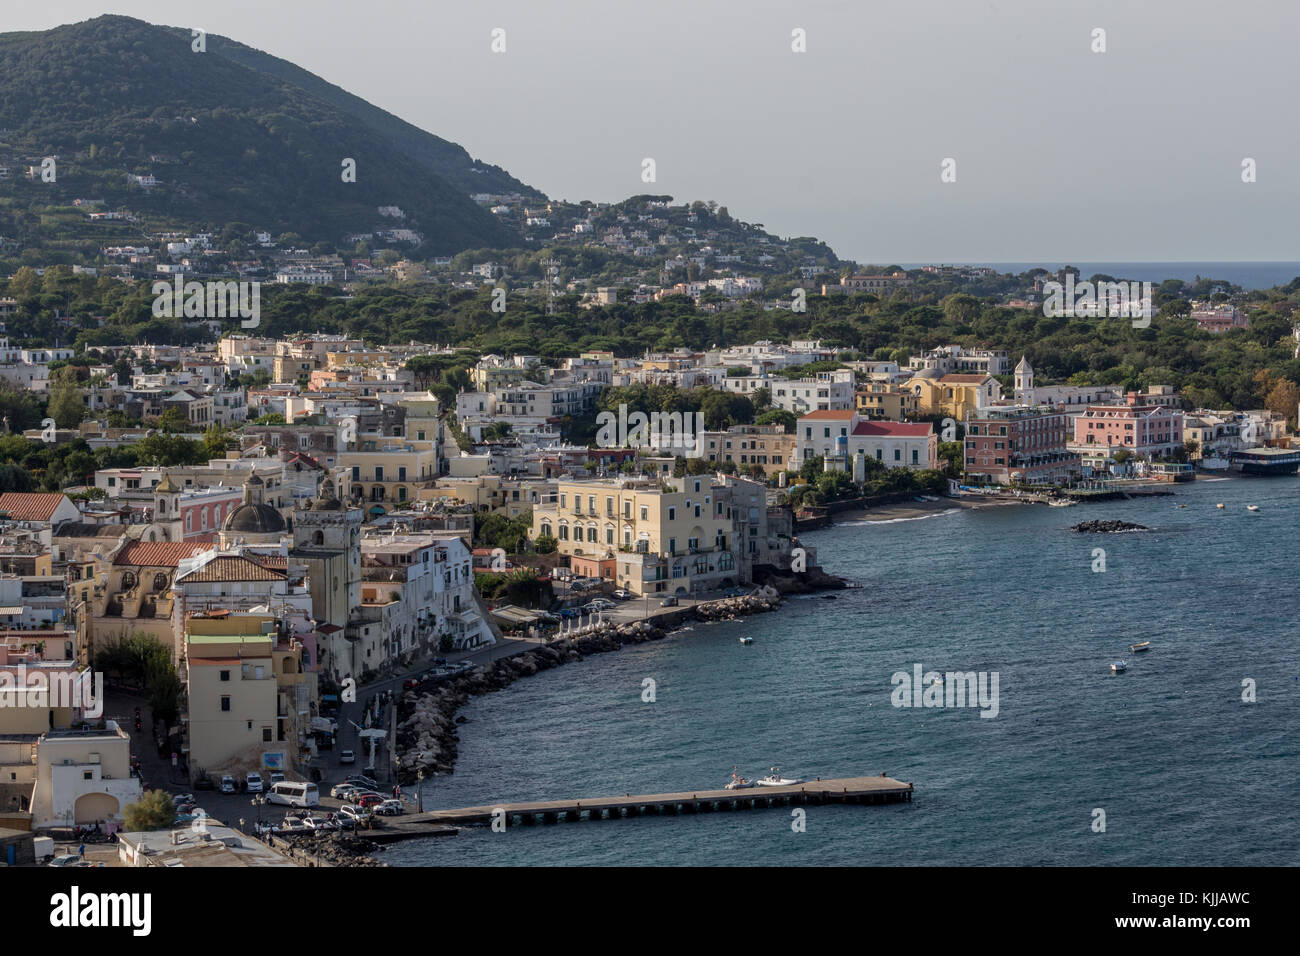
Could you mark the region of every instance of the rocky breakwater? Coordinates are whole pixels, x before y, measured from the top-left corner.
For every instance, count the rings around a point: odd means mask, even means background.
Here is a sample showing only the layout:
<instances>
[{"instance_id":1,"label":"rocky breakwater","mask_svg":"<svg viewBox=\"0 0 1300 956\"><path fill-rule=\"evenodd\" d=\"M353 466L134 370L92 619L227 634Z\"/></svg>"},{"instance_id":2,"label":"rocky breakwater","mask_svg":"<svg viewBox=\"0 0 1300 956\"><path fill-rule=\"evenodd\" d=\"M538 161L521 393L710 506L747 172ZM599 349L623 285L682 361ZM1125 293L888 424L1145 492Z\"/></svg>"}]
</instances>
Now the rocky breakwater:
<instances>
[{"instance_id":1,"label":"rocky breakwater","mask_svg":"<svg viewBox=\"0 0 1300 956\"><path fill-rule=\"evenodd\" d=\"M271 835L268 844L301 866L337 866L358 867L387 865L368 854L380 849L377 844L358 834L341 831L318 831L289 836Z\"/></svg>"},{"instance_id":2,"label":"rocky breakwater","mask_svg":"<svg viewBox=\"0 0 1300 956\"><path fill-rule=\"evenodd\" d=\"M592 654L618 650L625 645L665 639L669 634L662 625L679 624L688 620L721 621L776 610L782 602L777 591L766 588L757 593L684 608L643 621L618 624L606 620L559 636L549 644L480 666L435 688L405 692L400 701L397 740L399 780L409 785L421 774L452 773L458 753L457 712L472 697L501 690L523 677L580 660Z\"/></svg>"},{"instance_id":3,"label":"rocky breakwater","mask_svg":"<svg viewBox=\"0 0 1300 956\"><path fill-rule=\"evenodd\" d=\"M819 567L813 567L803 572L784 571L768 567L761 576L763 584L782 595L806 594L822 590L836 590L848 587L848 583L845 579L826 573ZM756 578L760 575L756 568Z\"/></svg>"},{"instance_id":4,"label":"rocky breakwater","mask_svg":"<svg viewBox=\"0 0 1300 956\"><path fill-rule=\"evenodd\" d=\"M1070 528L1071 532L1086 533L1120 533L1149 531L1150 529L1139 524L1115 520L1093 520L1079 523Z\"/></svg>"}]
</instances>

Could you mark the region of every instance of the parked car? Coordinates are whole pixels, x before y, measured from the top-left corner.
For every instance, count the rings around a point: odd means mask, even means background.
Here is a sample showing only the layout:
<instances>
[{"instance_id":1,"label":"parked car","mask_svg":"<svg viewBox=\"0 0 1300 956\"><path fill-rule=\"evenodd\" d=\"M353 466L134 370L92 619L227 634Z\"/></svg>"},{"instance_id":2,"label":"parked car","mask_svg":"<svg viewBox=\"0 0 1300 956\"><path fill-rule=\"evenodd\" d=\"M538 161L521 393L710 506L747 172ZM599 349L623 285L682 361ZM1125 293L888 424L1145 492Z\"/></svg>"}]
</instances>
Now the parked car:
<instances>
[{"instance_id":1,"label":"parked car","mask_svg":"<svg viewBox=\"0 0 1300 956\"><path fill-rule=\"evenodd\" d=\"M724 591L724 597L729 598L744 596L750 593L749 589L741 587L732 587Z\"/></svg>"},{"instance_id":2,"label":"parked car","mask_svg":"<svg viewBox=\"0 0 1300 956\"><path fill-rule=\"evenodd\" d=\"M74 866L80 862L80 857L76 854L65 854L56 856L47 865L55 867Z\"/></svg>"},{"instance_id":3,"label":"parked car","mask_svg":"<svg viewBox=\"0 0 1300 956\"><path fill-rule=\"evenodd\" d=\"M372 792L359 795L356 801L356 805L365 809L374 809L381 805L385 801L385 797L381 794Z\"/></svg>"},{"instance_id":4,"label":"parked car","mask_svg":"<svg viewBox=\"0 0 1300 956\"><path fill-rule=\"evenodd\" d=\"M593 612L599 610L607 610L616 607L615 602L604 598L597 598L584 605L584 610Z\"/></svg>"},{"instance_id":5,"label":"parked car","mask_svg":"<svg viewBox=\"0 0 1300 956\"><path fill-rule=\"evenodd\" d=\"M178 807L182 804L189 803L191 804L195 802L195 796L191 793L181 793L173 796L172 800L174 806Z\"/></svg>"},{"instance_id":6,"label":"parked car","mask_svg":"<svg viewBox=\"0 0 1300 956\"><path fill-rule=\"evenodd\" d=\"M205 774L200 774L194 781L195 790L212 790L214 786L212 779Z\"/></svg>"},{"instance_id":7,"label":"parked car","mask_svg":"<svg viewBox=\"0 0 1300 956\"><path fill-rule=\"evenodd\" d=\"M364 808L352 805L344 805L338 812L338 817L342 820L348 820L353 826L362 824L370 820L373 815L372 811Z\"/></svg>"},{"instance_id":8,"label":"parked car","mask_svg":"<svg viewBox=\"0 0 1300 956\"><path fill-rule=\"evenodd\" d=\"M347 801L351 799L349 794L356 789L353 784L345 783L341 783L333 786L330 791L330 797Z\"/></svg>"},{"instance_id":9,"label":"parked car","mask_svg":"<svg viewBox=\"0 0 1300 956\"><path fill-rule=\"evenodd\" d=\"M631 600L634 596L632 592L624 588L620 588L613 591L613 596L619 600Z\"/></svg>"},{"instance_id":10,"label":"parked car","mask_svg":"<svg viewBox=\"0 0 1300 956\"><path fill-rule=\"evenodd\" d=\"M417 689L420 685L420 680L416 678L408 678L403 681L402 686L404 690L408 690Z\"/></svg>"},{"instance_id":11,"label":"parked car","mask_svg":"<svg viewBox=\"0 0 1300 956\"><path fill-rule=\"evenodd\" d=\"M351 750L341 750L339 757L339 764L351 764L355 763L355 753Z\"/></svg>"},{"instance_id":12,"label":"parked car","mask_svg":"<svg viewBox=\"0 0 1300 956\"><path fill-rule=\"evenodd\" d=\"M222 775L220 785L220 792L224 794L232 794L237 792L237 788L233 776L229 775Z\"/></svg>"},{"instance_id":13,"label":"parked car","mask_svg":"<svg viewBox=\"0 0 1300 956\"><path fill-rule=\"evenodd\" d=\"M660 607L670 607L679 605L678 599L674 596L667 596L660 603Z\"/></svg>"},{"instance_id":14,"label":"parked car","mask_svg":"<svg viewBox=\"0 0 1300 956\"><path fill-rule=\"evenodd\" d=\"M373 790L378 790L378 783L372 778L363 774L353 774L345 777L344 782L347 783L357 784Z\"/></svg>"},{"instance_id":15,"label":"parked car","mask_svg":"<svg viewBox=\"0 0 1300 956\"><path fill-rule=\"evenodd\" d=\"M565 619L571 619L579 617L579 611L574 608L564 608L557 612L558 616Z\"/></svg>"},{"instance_id":16,"label":"parked car","mask_svg":"<svg viewBox=\"0 0 1300 956\"><path fill-rule=\"evenodd\" d=\"M405 810L403 802L398 799L386 799L374 808L377 814L388 816L404 814Z\"/></svg>"},{"instance_id":17,"label":"parked car","mask_svg":"<svg viewBox=\"0 0 1300 956\"><path fill-rule=\"evenodd\" d=\"M275 783L284 782L285 776L282 772L276 771L271 771L268 777L268 787L274 787Z\"/></svg>"},{"instance_id":18,"label":"parked car","mask_svg":"<svg viewBox=\"0 0 1300 956\"><path fill-rule=\"evenodd\" d=\"M246 774L246 788L248 793L260 793L263 789L263 781L259 772L250 772Z\"/></svg>"},{"instance_id":19,"label":"parked car","mask_svg":"<svg viewBox=\"0 0 1300 956\"><path fill-rule=\"evenodd\" d=\"M308 829L317 830L327 830L333 828L329 821L324 817L314 815L303 818L303 823Z\"/></svg>"}]
</instances>

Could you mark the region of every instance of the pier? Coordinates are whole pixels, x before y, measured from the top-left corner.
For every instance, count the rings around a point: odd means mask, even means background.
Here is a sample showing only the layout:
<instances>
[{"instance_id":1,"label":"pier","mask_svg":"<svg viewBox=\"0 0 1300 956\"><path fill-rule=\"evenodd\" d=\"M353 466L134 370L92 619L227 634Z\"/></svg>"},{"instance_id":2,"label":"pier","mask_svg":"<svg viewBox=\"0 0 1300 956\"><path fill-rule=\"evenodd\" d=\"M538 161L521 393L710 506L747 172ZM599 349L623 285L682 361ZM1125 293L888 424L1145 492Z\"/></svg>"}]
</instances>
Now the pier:
<instances>
[{"instance_id":1,"label":"pier","mask_svg":"<svg viewBox=\"0 0 1300 956\"><path fill-rule=\"evenodd\" d=\"M914 786L882 775L818 780L783 786L707 790L672 793L491 804L464 808L437 810L384 821L384 826L366 834L368 839L385 842L446 832L448 826L485 825L504 818L507 826L618 819L627 817L688 815L776 807L839 804L861 805L910 802Z\"/></svg>"}]
</instances>

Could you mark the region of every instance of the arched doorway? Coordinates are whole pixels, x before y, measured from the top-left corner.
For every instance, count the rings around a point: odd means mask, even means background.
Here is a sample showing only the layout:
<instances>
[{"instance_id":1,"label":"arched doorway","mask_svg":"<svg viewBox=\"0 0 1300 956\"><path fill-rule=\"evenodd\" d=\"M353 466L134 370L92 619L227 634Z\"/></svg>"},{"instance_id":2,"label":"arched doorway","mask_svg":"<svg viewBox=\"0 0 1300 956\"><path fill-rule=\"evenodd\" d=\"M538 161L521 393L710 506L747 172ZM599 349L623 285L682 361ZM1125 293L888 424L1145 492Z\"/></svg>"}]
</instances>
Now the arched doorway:
<instances>
[{"instance_id":1,"label":"arched doorway","mask_svg":"<svg viewBox=\"0 0 1300 956\"><path fill-rule=\"evenodd\" d=\"M119 814L120 810L120 804L117 798L107 793L91 793L83 795L76 800L74 811L74 819L77 824L98 822Z\"/></svg>"}]
</instances>

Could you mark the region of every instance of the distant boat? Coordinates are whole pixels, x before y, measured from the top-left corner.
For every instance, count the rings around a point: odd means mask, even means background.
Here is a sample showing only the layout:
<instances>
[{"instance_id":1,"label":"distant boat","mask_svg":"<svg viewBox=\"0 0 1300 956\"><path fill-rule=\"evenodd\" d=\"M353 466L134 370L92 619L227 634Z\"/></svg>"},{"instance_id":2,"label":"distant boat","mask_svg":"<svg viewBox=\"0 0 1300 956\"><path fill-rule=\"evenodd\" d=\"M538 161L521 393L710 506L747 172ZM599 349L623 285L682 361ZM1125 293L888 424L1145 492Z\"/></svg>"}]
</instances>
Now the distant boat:
<instances>
[{"instance_id":1,"label":"distant boat","mask_svg":"<svg viewBox=\"0 0 1300 956\"><path fill-rule=\"evenodd\" d=\"M1059 498L1053 498L1048 500L1049 506L1056 507L1065 507L1074 505L1078 502L1069 499Z\"/></svg>"},{"instance_id":2,"label":"distant boat","mask_svg":"<svg viewBox=\"0 0 1300 956\"><path fill-rule=\"evenodd\" d=\"M755 785L767 787L784 786L789 786L799 784L802 780L782 777L780 767L772 767L769 775L755 781Z\"/></svg>"},{"instance_id":3,"label":"distant boat","mask_svg":"<svg viewBox=\"0 0 1300 956\"><path fill-rule=\"evenodd\" d=\"M1216 503L1216 508L1221 510L1225 508L1225 505L1222 503Z\"/></svg>"},{"instance_id":4,"label":"distant boat","mask_svg":"<svg viewBox=\"0 0 1300 956\"><path fill-rule=\"evenodd\" d=\"M1113 673L1121 673L1127 670L1128 666L1126 661L1122 660L1119 660L1112 663L1110 667Z\"/></svg>"},{"instance_id":5,"label":"distant boat","mask_svg":"<svg viewBox=\"0 0 1300 956\"><path fill-rule=\"evenodd\" d=\"M753 645L753 637L739 637L739 643L743 645Z\"/></svg>"},{"instance_id":6,"label":"distant boat","mask_svg":"<svg viewBox=\"0 0 1300 956\"><path fill-rule=\"evenodd\" d=\"M1248 511L1252 512L1256 512L1260 511L1259 506L1255 505L1247 505L1246 507Z\"/></svg>"},{"instance_id":7,"label":"distant boat","mask_svg":"<svg viewBox=\"0 0 1300 956\"><path fill-rule=\"evenodd\" d=\"M1138 643L1133 644L1129 647L1132 653L1139 653L1149 651L1152 642L1148 641Z\"/></svg>"}]
</instances>

